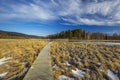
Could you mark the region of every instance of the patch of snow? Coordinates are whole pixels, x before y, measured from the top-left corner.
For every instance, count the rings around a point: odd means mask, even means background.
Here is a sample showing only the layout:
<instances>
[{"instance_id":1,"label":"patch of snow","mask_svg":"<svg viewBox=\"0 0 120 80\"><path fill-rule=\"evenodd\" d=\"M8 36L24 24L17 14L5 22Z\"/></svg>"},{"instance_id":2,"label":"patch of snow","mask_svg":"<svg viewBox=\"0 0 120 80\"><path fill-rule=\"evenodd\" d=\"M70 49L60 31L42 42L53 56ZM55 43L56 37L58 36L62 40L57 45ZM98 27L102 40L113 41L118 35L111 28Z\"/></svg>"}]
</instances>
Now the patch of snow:
<instances>
[{"instance_id":1,"label":"patch of snow","mask_svg":"<svg viewBox=\"0 0 120 80\"><path fill-rule=\"evenodd\" d=\"M73 76L76 77L84 77L85 72L81 70L78 70L76 67L76 70L72 70Z\"/></svg>"},{"instance_id":2,"label":"patch of snow","mask_svg":"<svg viewBox=\"0 0 120 80\"><path fill-rule=\"evenodd\" d=\"M101 63L99 62L96 64L99 66L101 66Z\"/></svg>"},{"instance_id":3,"label":"patch of snow","mask_svg":"<svg viewBox=\"0 0 120 80\"><path fill-rule=\"evenodd\" d=\"M86 68L82 68L83 71L90 71L90 69Z\"/></svg>"},{"instance_id":4,"label":"patch of snow","mask_svg":"<svg viewBox=\"0 0 120 80\"><path fill-rule=\"evenodd\" d=\"M70 66L72 65L67 62L69 61L66 61L66 65L69 66Z\"/></svg>"},{"instance_id":5,"label":"patch of snow","mask_svg":"<svg viewBox=\"0 0 120 80\"><path fill-rule=\"evenodd\" d=\"M110 69L106 70L108 71L108 76L112 78L112 80L119 80L118 76L116 75L118 74L114 74Z\"/></svg>"},{"instance_id":6,"label":"patch of snow","mask_svg":"<svg viewBox=\"0 0 120 80\"><path fill-rule=\"evenodd\" d=\"M71 66L71 63L70 65L68 61L64 62L66 63L60 63L63 65Z\"/></svg>"},{"instance_id":7,"label":"patch of snow","mask_svg":"<svg viewBox=\"0 0 120 80\"><path fill-rule=\"evenodd\" d=\"M68 76L62 75L60 77L59 75L59 80L65 80L67 77Z\"/></svg>"},{"instance_id":8,"label":"patch of snow","mask_svg":"<svg viewBox=\"0 0 120 80\"><path fill-rule=\"evenodd\" d=\"M74 78L69 78L69 80L74 80Z\"/></svg>"},{"instance_id":9,"label":"patch of snow","mask_svg":"<svg viewBox=\"0 0 120 80\"><path fill-rule=\"evenodd\" d=\"M30 68L25 68L23 71L17 74L12 76L13 77L11 77L6 80L13 80L17 77L23 76L23 74L25 74L28 70Z\"/></svg>"},{"instance_id":10,"label":"patch of snow","mask_svg":"<svg viewBox=\"0 0 120 80\"><path fill-rule=\"evenodd\" d=\"M57 67L57 64L54 64L53 68Z\"/></svg>"},{"instance_id":11,"label":"patch of snow","mask_svg":"<svg viewBox=\"0 0 120 80\"><path fill-rule=\"evenodd\" d=\"M66 80L68 78L70 80L74 80L74 78L71 78L64 75L60 75L59 78L59 80Z\"/></svg>"},{"instance_id":12,"label":"patch of snow","mask_svg":"<svg viewBox=\"0 0 120 80\"><path fill-rule=\"evenodd\" d=\"M1 73L0 76L0 78L5 77L3 76L7 75L8 72L4 72L6 73Z\"/></svg>"},{"instance_id":13,"label":"patch of snow","mask_svg":"<svg viewBox=\"0 0 120 80\"><path fill-rule=\"evenodd\" d=\"M4 57L0 59L0 65L7 63L5 61L11 58L6 58Z\"/></svg>"},{"instance_id":14,"label":"patch of snow","mask_svg":"<svg viewBox=\"0 0 120 80\"><path fill-rule=\"evenodd\" d=\"M120 43L110 42L73 42L76 43L81 43L79 44L83 43L92 44L90 43L95 44L101 45L102 44L111 46L116 45L120 45Z\"/></svg>"},{"instance_id":15,"label":"patch of snow","mask_svg":"<svg viewBox=\"0 0 120 80\"><path fill-rule=\"evenodd\" d=\"M30 66L29 65L29 63L25 61L24 63L23 61L23 65L26 67Z\"/></svg>"}]
</instances>

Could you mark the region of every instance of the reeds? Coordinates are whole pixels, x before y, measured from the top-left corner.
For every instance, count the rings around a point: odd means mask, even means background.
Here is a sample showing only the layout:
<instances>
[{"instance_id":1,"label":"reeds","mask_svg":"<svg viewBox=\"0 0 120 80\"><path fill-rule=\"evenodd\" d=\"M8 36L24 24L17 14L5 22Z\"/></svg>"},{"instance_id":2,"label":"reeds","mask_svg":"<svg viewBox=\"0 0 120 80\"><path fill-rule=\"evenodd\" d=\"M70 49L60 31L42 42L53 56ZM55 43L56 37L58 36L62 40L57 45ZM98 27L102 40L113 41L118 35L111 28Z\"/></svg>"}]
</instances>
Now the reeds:
<instances>
[{"instance_id":1,"label":"reeds","mask_svg":"<svg viewBox=\"0 0 120 80\"><path fill-rule=\"evenodd\" d=\"M7 72L9 73L5 76L1 78L4 80L5 78L5 80L10 78L14 76L15 76L13 79L16 77L19 77L17 76L25 70L25 69L30 67L40 52L43 47L47 44L47 41L39 40L25 40L19 39L21 40L17 39L19 40L15 39L17 40L11 40L5 41L7 40L0 41L0 58L6 57L4 58L10 58L5 64L1 65L0 66L0 72Z\"/></svg>"},{"instance_id":2,"label":"reeds","mask_svg":"<svg viewBox=\"0 0 120 80\"><path fill-rule=\"evenodd\" d=\"M116 79L120 78L120 46L112 46L102 45L92 44L79 43L77 44L73 42L66 42L56 41L51 44L51 49L52 65L54 65L56 64L57 66L53 68L53 72L59 72L59 74L53 74L55 80L58 80L60 75L64 75L68 77L69 78L74 78L76 80L101 80L105 79L108 80L112 80L112 78L109 74L108 76L108 70L111 70L114 74L113 76L117 74L117 78ZM74 76L71 72L72 70L76 70L74 69L76 68L85 72L84 77L79 77ZM70 65L68 66L67 64L66 66L66 60Z\"/></svg>"}]
</instances>

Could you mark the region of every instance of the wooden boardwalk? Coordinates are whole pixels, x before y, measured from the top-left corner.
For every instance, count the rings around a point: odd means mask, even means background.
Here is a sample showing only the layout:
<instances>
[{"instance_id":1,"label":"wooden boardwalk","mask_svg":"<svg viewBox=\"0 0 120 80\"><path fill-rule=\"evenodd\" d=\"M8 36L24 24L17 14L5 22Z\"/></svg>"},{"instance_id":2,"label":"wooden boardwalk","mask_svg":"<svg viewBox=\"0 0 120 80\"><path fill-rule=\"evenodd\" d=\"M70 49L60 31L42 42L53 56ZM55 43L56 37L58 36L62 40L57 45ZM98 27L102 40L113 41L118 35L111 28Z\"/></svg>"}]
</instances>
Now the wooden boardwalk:
<instances>
[{"instance_id":1,"label":"wooden boardwalk","mask_svg":"<svg viewBox=\"0 0 120 80\"><path fill-rule=\"evenodd\" d=\"M50 46L51 42L49 42L43 49L40 53L35 61L31 67L28 72L25 76L23 80L53 80L52 72L51 63L50 50Z\"/></svg>"}]
</instances>

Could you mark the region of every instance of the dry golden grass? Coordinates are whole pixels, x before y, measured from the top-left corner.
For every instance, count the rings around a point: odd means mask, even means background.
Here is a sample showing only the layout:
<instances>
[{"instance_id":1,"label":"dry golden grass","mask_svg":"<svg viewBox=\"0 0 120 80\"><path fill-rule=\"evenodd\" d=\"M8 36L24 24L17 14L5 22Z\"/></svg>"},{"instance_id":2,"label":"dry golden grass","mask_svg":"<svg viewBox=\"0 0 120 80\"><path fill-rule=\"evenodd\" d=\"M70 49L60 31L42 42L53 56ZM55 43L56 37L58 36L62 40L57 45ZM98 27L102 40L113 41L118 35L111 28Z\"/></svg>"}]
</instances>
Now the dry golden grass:
<instances>
[{"instance_id":1,"label":"dry golden grass","mask_svg":"<svg viewBox=\"0 0 120 80\"><path fill-rule=\"evenodd\" d=\"M17 40L0 40L0 59L4 57L7 58L11 58L3 62L7 62L5 63L0 65L0 74L5 73L3 72L8 72L8 74L2 78L4 80L9 79L14 76L19 77L20 77L23 72L23 74L25 73L24 70L29 68L32 64L40 52L42 48L46 45L48 41L42 40L31 40L27 39L29 40L25 39L27 40L17 39L19 40L15 39ZM15 77L12 79L16 79Z\"/></svg>"},{"instance_id":2,"label":"dry golden grass","mask_svg":"<svg viewBox=\"0 0 120 80\"><path fill-rule=\"evenodd\" d=\"M56 41L51 44L51 53L52 61L53 71L54 79L57 80L58 80L60 75L64 75L68 77L69 78L74 78L76 80L105 80L103 79L109 80L113 80L109 74L108 76L108 70L110 70L119 78L115 78L120 80L120 46L114 46L102 45L92 44L79 43L81 44L65 42L58 40L60 41ZM72 75L72 70L75 70L76 68L83 71L86 74L82 74L84 75L84 77L78 76L80 77ZM68 80L67 78L66 80Z\"/></svg>"}]
</instances>

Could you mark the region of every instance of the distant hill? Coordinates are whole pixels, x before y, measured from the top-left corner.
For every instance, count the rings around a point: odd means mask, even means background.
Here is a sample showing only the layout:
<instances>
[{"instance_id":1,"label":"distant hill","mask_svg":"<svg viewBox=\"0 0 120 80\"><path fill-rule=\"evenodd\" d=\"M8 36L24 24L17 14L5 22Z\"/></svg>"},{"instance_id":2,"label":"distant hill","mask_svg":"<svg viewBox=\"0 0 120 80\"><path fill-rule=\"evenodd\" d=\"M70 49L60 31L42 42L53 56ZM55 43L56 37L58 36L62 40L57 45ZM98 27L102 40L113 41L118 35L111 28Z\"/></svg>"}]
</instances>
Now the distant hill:
<instances>
[{"instance_id":1,"label":"distant hill","mask_svg":"<svg viewBox=\"0 0 120 80\"><path fill-rule=\"evenodd\" d=\"M69 30L63 31L59 33L49 35L46 37L41 36L29 35L21 33L15 32L4 31L0 30L0 39L41 39L45 38L56 39L67 39L65 38L71 39L75 39L90 40L94 40L92 39L97 40L120 40L120 34L115 33L111 35L106 34L97 32L95 33L87 32L81 29L76 29L74 30Z\"/></svg>"},{"instance_id":2,"label":"distant hill","mask_svg":"<svg viewBox=\"0 0 120 80\"><path fill-rule=\"evenodd\" d=\"M39 38L37 39L41 38L45 38L44 37L40 36L29 35L21 33L15 32L4 31L0 30L0 39L26 39Z\"/></svg>"}]
</instances>

